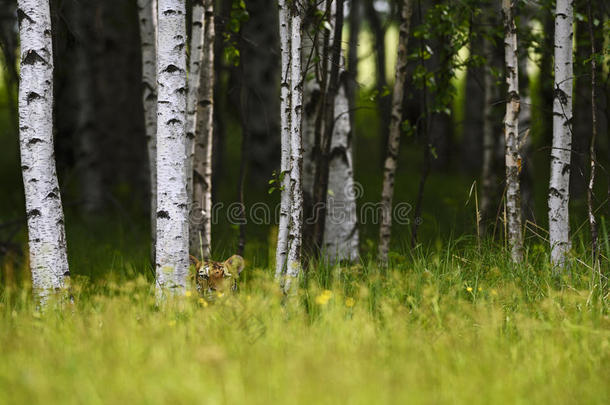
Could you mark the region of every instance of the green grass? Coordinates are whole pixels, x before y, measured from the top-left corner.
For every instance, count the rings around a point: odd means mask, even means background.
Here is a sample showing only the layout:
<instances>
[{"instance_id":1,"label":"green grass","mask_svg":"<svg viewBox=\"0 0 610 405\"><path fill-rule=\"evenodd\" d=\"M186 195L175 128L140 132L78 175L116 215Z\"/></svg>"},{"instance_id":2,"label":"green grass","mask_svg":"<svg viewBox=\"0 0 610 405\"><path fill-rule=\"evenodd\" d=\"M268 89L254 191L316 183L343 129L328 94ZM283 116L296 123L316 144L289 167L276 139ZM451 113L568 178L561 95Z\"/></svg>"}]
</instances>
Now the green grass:
<instances>
[{"instance_id":1,"label":"green grass","mask_svg":"<svg viewBox=\"0 0 610 405\"><path fill-rule=\"evenodd\" d=\"M602 404L610 402L610 320L607 300L600 297L596 277L586 265L575 262L571 277L556 281L550 274L547 253L540 246L529 251L526 265L513 266L499 247L491 245L478 248L468 242L455 242L437 248L404 255L393 253L391 269L381 270L369 262L347 267L312 267L295 297L284 302L267 268L246 267L238 293L217 297L214 302L201 301L195 294L157 307L148 271L116 253L112 255L113 275L92 280L81 276L72 281L73 304L57 301L42 313L35 308L25 286L4 289L0 305L0 397L15 403L266 403L573 403Z\"/></svg>"}]
</instances>

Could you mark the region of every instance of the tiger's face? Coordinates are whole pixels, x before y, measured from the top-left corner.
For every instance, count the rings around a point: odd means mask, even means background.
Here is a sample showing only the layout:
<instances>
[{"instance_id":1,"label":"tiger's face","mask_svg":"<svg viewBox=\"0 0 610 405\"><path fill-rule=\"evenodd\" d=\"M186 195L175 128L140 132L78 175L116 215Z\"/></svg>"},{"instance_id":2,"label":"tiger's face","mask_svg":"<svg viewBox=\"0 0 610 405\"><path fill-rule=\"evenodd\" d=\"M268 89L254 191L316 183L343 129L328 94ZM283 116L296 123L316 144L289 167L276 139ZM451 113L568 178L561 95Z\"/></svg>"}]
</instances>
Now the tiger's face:
<instances>
[{"instance_id":1,"label":"tiger's face","mask_svg":"<svg viewBox=\"0 0 610 405\"><path fill-rule=\"evenodd\" d=\"M240 255L235 255L223 262L213 261L209 260L201 262L195 259L195 279L197 290L201 292L217 291L221 292L228 289L235 290L237 287L237 280L245 265L244 259Z\"/></svg>"}]
</instances>

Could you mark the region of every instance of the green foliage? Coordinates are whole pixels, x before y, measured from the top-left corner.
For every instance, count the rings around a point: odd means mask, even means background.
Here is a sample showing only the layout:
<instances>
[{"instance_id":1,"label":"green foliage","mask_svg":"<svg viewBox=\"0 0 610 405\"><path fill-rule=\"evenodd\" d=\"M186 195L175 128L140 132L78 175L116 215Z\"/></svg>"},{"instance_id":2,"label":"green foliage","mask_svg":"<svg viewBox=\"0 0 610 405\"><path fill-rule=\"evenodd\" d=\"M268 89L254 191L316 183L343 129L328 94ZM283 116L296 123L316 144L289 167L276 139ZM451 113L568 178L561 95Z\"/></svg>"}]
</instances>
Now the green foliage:
<instances>
[{"instance_id":1,"label":"green foliage","mask_svg":"<svg viewBox=\"0 0 610 405\"><path fill-rule=\"evenodd\" d=\"M241 27L247 21L249 17L244 0L233 0L231 8L230 16L227 22L226 28L223 34L224 44L224 53L226 61L231 65L238 66L240 62L239 40Z\"/></svg>"}]
</instances>

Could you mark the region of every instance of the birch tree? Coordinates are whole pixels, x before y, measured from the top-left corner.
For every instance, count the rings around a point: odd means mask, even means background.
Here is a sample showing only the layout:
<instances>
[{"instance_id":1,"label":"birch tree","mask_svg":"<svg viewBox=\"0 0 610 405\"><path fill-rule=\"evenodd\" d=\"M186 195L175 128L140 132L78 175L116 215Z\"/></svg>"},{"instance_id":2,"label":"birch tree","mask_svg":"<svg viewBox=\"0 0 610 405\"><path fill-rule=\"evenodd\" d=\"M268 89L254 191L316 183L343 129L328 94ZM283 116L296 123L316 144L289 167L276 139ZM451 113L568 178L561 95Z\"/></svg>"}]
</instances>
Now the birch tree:
<instances>
[{"instance_id":1,"label":"birch tree","mask_svg":"<svg viewBox=\"0 0 610 405\"><path fill-rule=\"evenodd\" d=\"M402 108L407 72L407 49L412 11L412 0L403 0L401 7L401 21L399 29L399 35L398 52L395 73L395 79L392 97L392 106L388 141L384 169L381 199L381 218L378 254L379 263L387 264L391 233L392 219L392 203L394 191L394 183L397 165L400 142L402 119Z\"/></svg>"},{"instance_id":2,"label":"birch tree","mask_svg":"<svg viewBox=\"0 0 610 405\"><path fill-rule=\"evenodd\" d=\"M185 154L186 104L186 47L185 8L183 0L158 0L158 23L157 69L158 87L157 163L158 194L157 207L157 215L156 273L158 288L167 288L177 293L183 292L186 286L188 273L188 216L186 188Z\"/></svg>"},{"instance_id":3,"label":"birch tree","mask_svg":"<svg viewBox=\"0 0 610 405\"><path fill-rule=\"evenodd\" d=\"M212 162L214 95L214 44L215 40L214 13L214 0L203 0L204 12L204 33L202 59L200 71L199 96L197 106L197 119L194 148L192 213L190 223L190 248L191 254L197 255L201 254L205 258L209 257L211 250L212 198Z\"/></svg>"},{"instance_id":4,"label":"birch tree","mask_svg":"<svg viewBox=\"0 0 610 405\"><path fill-rule=\"evenodd\" d=\"M199 95L199 89L201 77L200 70L203 55L204 33L203 25L204 21L204 11L203 0L195 0L192 6L192 14L191 35L188 76L187 113L186 142L186 147L187 161L186 165L187 177L187 195L190 201L192 200L193 180L193 163L195 154L194 141L196 132L197 116L197 103Z\"/></svg>"},{"instance_id":5,"label":"birch tree","mask_svg":"<svg viewBox=\"0 0 610 405\"><path fill-rule=\"evenodd\" d=\"M291 197L289 192L290 188L290 133L291 101L290 97L291 83L290 56L291 58L290 39L291 34L290 13L285 0L278 0L279 18L279 29L281 60L280 99L280 128L281 146L280 169L281 194L279 223L277 248L276 253L275 276L279 281L285 271L286 260L288 252L288 242L290 222Z\"/></svg>"},{"instance_id":6,"label":"birch tree","mask_svg":"<svg viewBox=\"0 0 610 405\"><path fill-rule=\"evenodd\" d=\"M520 100L519 96L517 32L514 17L514 11L515 3L511 0L502 0L502 7L505 33L504 40L506 85L508 93L506 99L506 112L504 120L505 148L506 192L506 200L508 239L512 260L516 262L521 262L523 258L523 248L521 200L519 176L521 169L521 159L519 151L519 120Z\"/></svg>"},{"instance_id":7,"label":"birch tree","mask_svg":"<svg viewBox=\"0 0 610 405\"><path fill-rule=\"evenodd\" d=\"M555 17L554 74L553 127L553 137L551 155L549 192L548 200L549 214L549 234L551 250L551 261L558 271L565 270L567 255L571 246L569 236L569 213L568 209L569 201L570 166L572 137L571 127L572 115L573 56L572 52L573 30L573 0L557 0Z\"/></svg>"},{"instance_id":8,"label":"birch tree","mask_svg":"<svg viewBox=\"0 0 610 405\"><path fill-rule=\"evenodd\" d=\"M43 303L50 292L63 286L64 278L69 275L63 211L55 164L53 137L53 59L50 6L48 1L30 0L18 0L20 43L19 123L21 166L24 185L27 220L29 255L33 288Z\"/></svg>"},{"instance_id":9,"label":"birch tree","mask_svg":"<svg viewBox=\"0 0 610 405\"><path fill-rule=\"evenodd\" d=\"M292 281L298 277L301 271L302 222L303 218L303 194L301 182L302 152L301 127L303 91L302 83L301 48L302 40L301 33L302 19L297 1L294 2L291 8L292 13L291 28L291 61L290 72L291 78L290 137L290 165L291 223L289 236L290 242L287 260L286 278L283 291L290 292Z\"/></svg>"},{"instance_id":10,"label":"birch tree","mask_svg":"<svg viewBox=\"0 0 610 405\"><path fill-rule=\"evenodd\" d=\"M279 0L278 4L281 57L280 117L281 121L281 195L280 228L278 234L278 244L276 254L276 276L285 294L290 292L293 281L297 279L301 271L301 260L303 205L303 195L301 178L302 154L302 142L301 135L302 115L303 83L301 62L302 40L301 35L302 19L300 13L300 5L297 1L289 3L285 0Z\"/></svg>"},{"instance_id":11,"label":"birch tree","mask_svg":"<svg viewBox=\"0 0 610 405\"><path fill-rule=\"evenodd\" d=\"M155 250L156 228L157 181L156 170L156 163L157 99L156 47L156 28L157 0L138 0L138 5L140 36L142 53L142 93L149 168L150 196L151 228L153 243L153 251Z\"/></svg>"}]
</instances>

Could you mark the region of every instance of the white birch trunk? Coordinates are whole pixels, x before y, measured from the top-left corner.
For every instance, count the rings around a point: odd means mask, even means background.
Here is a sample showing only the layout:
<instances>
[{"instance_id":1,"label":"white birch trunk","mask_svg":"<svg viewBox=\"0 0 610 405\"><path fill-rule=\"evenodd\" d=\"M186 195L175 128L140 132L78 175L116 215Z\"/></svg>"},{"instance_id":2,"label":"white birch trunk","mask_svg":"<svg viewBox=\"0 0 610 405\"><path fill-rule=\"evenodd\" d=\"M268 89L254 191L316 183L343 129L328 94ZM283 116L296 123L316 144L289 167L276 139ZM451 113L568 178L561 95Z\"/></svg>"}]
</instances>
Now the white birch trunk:
<instances>
[{"instance_id":1,"label":"white birch trunk","mask_svg":"<svg viewBox=\"0 0 610 405\"><path fill-rule=\"evenodd\" d=\"M290 162L291 222L289 238L289 251L288 251L286 276L284 287L286 294L290 291L293 280L297 279L301 271L302 222L303 218L303 192L301 182L302 152L301 128L303 89L303 83L301 61L301 30L302 20L298 8L294 7L291 24L291 88L290 133L291 137L290 148Z\"/></svg>"},{"instance_id":2,"label":"white birch trunk","mask_svg":"<svg viewBox=\"0 0 610 405\"><path fill-rule=\"evenodd\" d=\"M519 149L519 118L520 100L519 96L517 32L514 17L514 7L511 0L502 0L505 35L504 40L506 81L508 93L506 99L506 112L504 120L505 148L506 190L506 200L508 239L512 260L516 262L521 262L523 258L523 240L522 231L521 200L519 176L521 169L521 159Z\"/></svg>"},{"instance_id":3,"label":"white birch trunk","mask_svg":"<svg viewBox=\"0 0 610 405\"><path fill-rule=\"evenodd\" d=\"M194 143L197 121L197 103L199 95L199 87L201 78L200 69L203 55L204 33L203 25L204 23L204 8L202 0L197 0L193 2L192 11L192 22L189 65L188 78L187 113L186 144L187 161L186 165L187 177L187 195L189 199L189 207L192 199L193 181L193 165L195 152Z\"/></svg>"},{"instance_id":4,"label":"white birch trunk","mask_svg":"<svg viewBox=\"0 0 610 405\"><path fill-rule=\"evenodd\" d=\"M157 177L158 181L156 270L158 289L168 288L175 293L184 293L187 282L189 261L188 256L188 212L187 207L185 159L186 101L186 52L185 11L184 0L158 0L158 36L157 59L158 97L157 109L158 113L157 138Z\"/></svg>"},{"instance_id":5,"label":"white birch trunk","mask_svg":"<svg viewBox=\"0 0 610 405\"><path fill-rule=\"evenodd\" d=\"M197 123L195 137L193 173L193 196L190 220L190 246L191 254L196 255L202 254L203 258L209 258L211 251L212 199L212 165L214 89L214 39L215 35L214 18L214 0L204 0L204 40L202 62L200 69L199 99L197 106Z\"/></svg>"},{"instance_id":6,"label":"white birch trunk","mask_svg":"<svg viewBox=\"0 0 610 405\"><path fill-rule=\"evenodd\" d=\"M549 195L548 205L549 209L549 228L551 251L551 261L560 271L565 269L566 259L571 246L569 236L569 199L570 167L572 136L571 128L572 114L573 58L573 0L557 0L555 23L554 78L553 127L553 138L551 156Z\"/></svg>"},{"instance_id":7,"label":"white birch trunk","mask_svg":"<svg viewBox=\"0 0 610 405\"><path fill-rule=\"evenodd\" d=\"M392 216L392 203L394 191L394 183L397 166L401 132L402 116L402 108L407 72L407 47L408 43L412 10L412 0L403 0L401 10L401 20L399 31L398 53L395 72L395 79L392 97L392 107L386 157L384 167L384 174L381 199L381 220L378 253L378 259L381 264L387 264L391 236Z\"/></svg>"},{"instance_id":8,"label":"white birch trunk","mask_svg":"<svg viewBox=\"0 0 610 405\"><path fill-rule=\"evenodd\" d=\"M138 0L138 4L140 35L142 51L142 76L143 104L149 168L150 195L151 223L151 231L153 242L153 253L155 249L156 230L157 194L156 155L157 107L157 84L156 61L156 28L157 0Z\"/></svg>"},{"instance_id":9,"label":"white birch trunk","mask_svg":"<svg viewBox=\"0 0 610 405\"><path fill-rule=\"evenodd\" d=\"M323 249L327 260L331 263L342 261L354 262L359 256L359 236L357 222L357 214L356 199L360 190L355 184L353 174L352 143L349 105L345 80L345 71L341 75L341 85L335 98L334 119L335 119L331 144L326 217L323 242Z\"/></svg>"},{"instance_id":10,"label":"white birch trunk","mask_svg":"<svg viewBox=\"0 0 610 405\"><path fill-rule=\"evenodd\" d=\"M291 30L289 12L288 7L285 0L279 0L278 4L279 12L279 30L281 57L280 110L281 142L280 176L281 182L281 195L279 225L276 258L275 277L279 280L285 272L286 259L288 252L288 240L290 224L290 211L291 205L290 182L291 171L290 170L290 146L291 128L290 121L291 113L290 109L291 103L290 97L291 83L290 57L291 51Z\"/></svg>"},{"instance_id":11,"label":"white birch trunk","mask_svg":"<svg viewBox=\"0 0 610 405\"><path fill-rule=\"evenodd\" d=\"M55 163L53 139L53 60L50 6L48 1L30 0L18 0L21 49L20 54L19 114L21 166L24 185L28 232L29 255L33 289L44 304L49 293L62 287L64 278L69 275L63 213Z\"/></svg>"}]
</instances>

